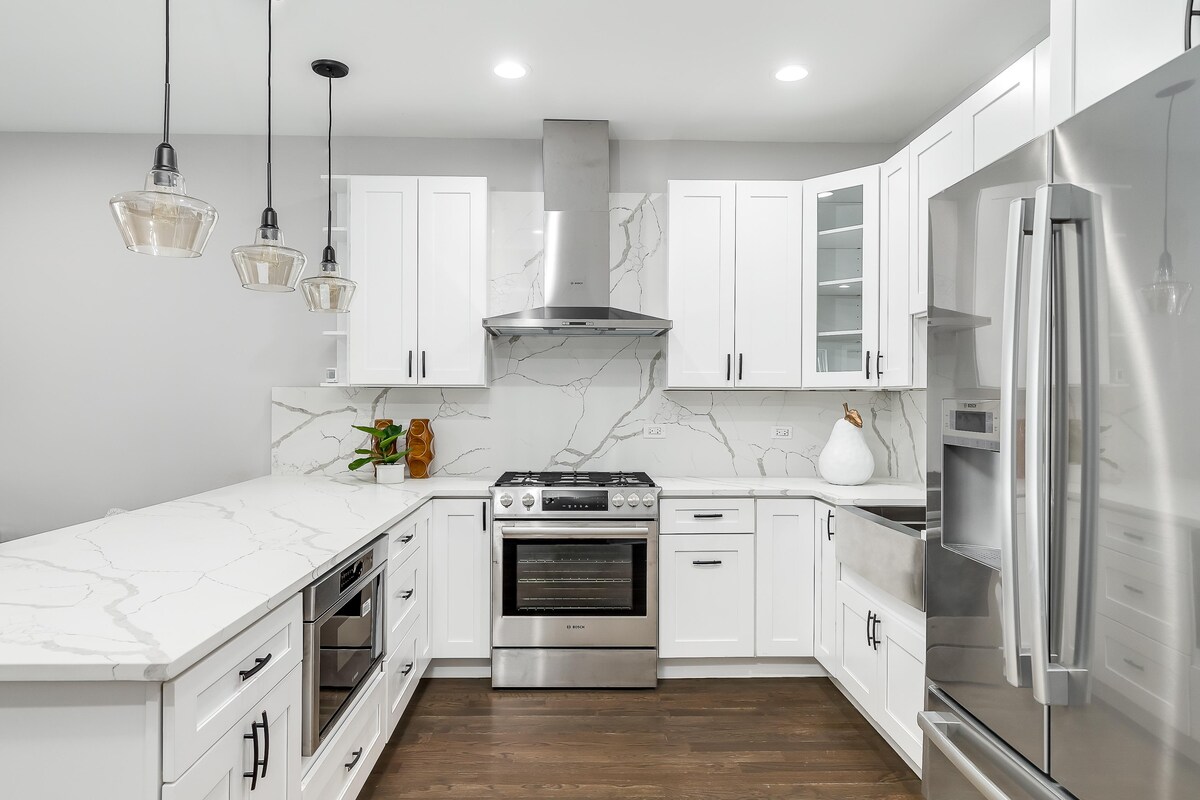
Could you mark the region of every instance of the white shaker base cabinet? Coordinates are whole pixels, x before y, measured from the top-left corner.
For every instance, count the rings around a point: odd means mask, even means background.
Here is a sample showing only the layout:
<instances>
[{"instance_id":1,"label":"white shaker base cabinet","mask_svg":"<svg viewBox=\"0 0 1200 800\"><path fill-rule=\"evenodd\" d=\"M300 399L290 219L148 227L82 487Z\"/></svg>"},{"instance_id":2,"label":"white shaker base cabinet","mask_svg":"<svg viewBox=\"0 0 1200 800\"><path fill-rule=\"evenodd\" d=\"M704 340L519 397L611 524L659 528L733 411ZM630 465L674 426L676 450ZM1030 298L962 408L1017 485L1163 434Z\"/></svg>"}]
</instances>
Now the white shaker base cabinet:
<instances>
[{"instance_id":1,"label":"white shaker base cabinet","mask_svg":"<svg viewBox=\"0 0 1200 800\"><path fill-rule=\"evenodd\" d=\"M814 501L813 505L815 533L814 540L815 589L814 594L814 654L818 662L834 677L838 675L836 654L837 650L836 634L838 610L836 596L836 587L838 576L838 567L835 548L836 512L835 507L820 501Z\"/></svg>"},{"instance_id":2,"label":"white shaker base cabinet","mask_svg":"<svg viewBox=\"0 0 1200 800\"><path fill-rule=\"evenodd\" d=\"M757 571L755 583L756 595L756 622L755 653L759 656L786 657L813 656L814 614L814 500L758 500L755 549Z\"/></svg>"},{"instance_id":3,"label":"white shaker base cabinet","mask_svg":"<svg viewBox=\"0 0 1200 800\"><path fill-rule=\"evenodd\" d=\"M678 534L660 536L660 629L659 658L752 657L755 653L755 567L753 534Z\"/></svg>"},{"instance_id":4,"label":"white shaker base cabinet","mask_svg":"<svg viewBox=\"0 0 1200 800\"><path fill-rule=\"evenodd\" d=\"M296 666L248 713L201 756L176 782L162 785L162 800L300 800L300 784L301 666ZM246 776L253 771L257 773L253 778Z\"/></svg>"},{"instance_id":5,"label":"white shaker base cabinet","mask_svg":"<svg viewBox=\"0 0 1200 800\"><path fill-rule=\"evenodd\" d=\"M433 520L430 538L430 658L490 658L491 598L491 527L487 501L479 499L439 499L433 501Z\"/></svg>"}]
</instances>

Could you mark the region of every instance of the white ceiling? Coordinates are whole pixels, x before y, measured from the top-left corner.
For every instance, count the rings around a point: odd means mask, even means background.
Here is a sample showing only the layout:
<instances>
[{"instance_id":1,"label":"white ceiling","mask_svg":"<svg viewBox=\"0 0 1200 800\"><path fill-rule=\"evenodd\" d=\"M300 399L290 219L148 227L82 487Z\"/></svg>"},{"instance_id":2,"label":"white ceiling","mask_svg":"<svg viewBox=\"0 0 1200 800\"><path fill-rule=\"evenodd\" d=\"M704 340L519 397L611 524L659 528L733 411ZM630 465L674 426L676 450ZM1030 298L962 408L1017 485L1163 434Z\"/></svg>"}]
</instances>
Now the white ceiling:
<instances>
[{"instance_id":1,"label":"white ceiling","mask_svg":"<svg viewBox=\"0 0 1200 800\"><path fill-rule=\"evenodd\" d=\"M1048 0L430 0L275 0L275 100L277 133L324 134L326 85L307 66L313 58L332 57L348 62L352 75L335 85L336 131L341 135L539 138L542 118L606 118L614 138L767 141L897 142L964 89L991 74L1048 26ZM9 70L0 88L0 130L153 132L160 123L163 1L5 0L0 46ZM173 132L256 133L264 131L266 0L176 0L172 6ZM504 57L529 63L531 74L518 82L497 78L490 68ZM793 84L775 81L773 72L788 62L806 65L811 77Z\"/></svg>"}]
</instances>

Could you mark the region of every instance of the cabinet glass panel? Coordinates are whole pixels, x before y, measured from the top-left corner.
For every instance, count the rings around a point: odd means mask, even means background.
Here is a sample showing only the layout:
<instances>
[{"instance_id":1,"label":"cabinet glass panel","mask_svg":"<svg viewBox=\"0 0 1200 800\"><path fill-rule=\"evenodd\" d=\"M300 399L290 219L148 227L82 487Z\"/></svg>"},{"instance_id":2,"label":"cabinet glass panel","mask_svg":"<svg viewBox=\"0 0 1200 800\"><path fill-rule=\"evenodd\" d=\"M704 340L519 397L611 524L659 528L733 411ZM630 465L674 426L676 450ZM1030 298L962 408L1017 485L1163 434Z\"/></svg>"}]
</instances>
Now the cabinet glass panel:
<instances>
[{"instance_id":1,"label":"cabinet glass panel","mask_svg":"<svg viewBox=\"0 0 1200 800\"><path fill-rule=\"evenodd\" d=\"M864 216L863 186L857 185L821 193L817 199L817 213L818 261L816 362L817 372L856 372L862 363L863 335L863 227Z\"/></svg>"}]
</instances>

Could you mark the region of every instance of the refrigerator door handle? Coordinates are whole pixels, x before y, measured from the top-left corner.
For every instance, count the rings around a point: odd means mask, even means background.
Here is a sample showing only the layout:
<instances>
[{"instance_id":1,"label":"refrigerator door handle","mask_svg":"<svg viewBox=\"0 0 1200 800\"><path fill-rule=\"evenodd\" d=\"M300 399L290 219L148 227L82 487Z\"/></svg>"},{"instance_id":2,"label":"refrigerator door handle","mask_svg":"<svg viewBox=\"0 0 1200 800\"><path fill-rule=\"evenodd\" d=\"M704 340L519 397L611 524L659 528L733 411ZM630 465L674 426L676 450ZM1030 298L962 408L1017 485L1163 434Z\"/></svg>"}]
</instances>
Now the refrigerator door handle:
<instances>
[{"instance_id":1,"label":"refrigerator door handle","mask_svg":"<svg viewBox=\"0 0 1200 800\"><path fill-rule=\"evenodd\" d=\"M1052 475L1051 428L1053 410L1051 399L1051 313L1055 247L1053 226L1073 223L1079 232L1081 293L1084 298L1080 321L1095 323L1094 292L1088 309L1089 284L1094 290L1095 247L1087 245L1093 230L1094 195L1071 184L1050 184L1038 188L1035 200L1034 238L1029 293L1027 386L1026 393L1027 454L1026 463L1026 528L1028 533L1026 591L1022 598L1030 600L1033 620L1031 676L1034 699L1047 706L1080 704L1086 700L1087 670L1051 662L1048 542L1051 514L1065 499L1066 475ZM1087 407L1096 403L1096 367L1089 363L1088 349L1096 353L1095 331L1082 331L1084 355L1080 378L1084 386L1084 478L1081 487L1081 535L1094 529L1095 515L1088 509L1095 504L1094 466L1096 441L1088 432L1095 423L1095 413ZM1085 621L1089 613L1090 583L1081 570L1079 583L1080 601L1075 612ZM1081 545L1080 553L1087 553L1089 548ZM1052 504L1051 491L1058 497Z\"/></svg>"},{"instance_id":2,"label":"refrigerator door handle","mask_svg":"<svg viewBox=\"0 0 1200 800\"><path fill-rule=\"evenodd\" d=\"M1001 619L1005 676L1009 684L1018 688L1030 686L1030 655L1022 649L1020 594L1020 560L1017 537L1017 465L1018 442L1016 421L1017 389L1020 382L1019 344L1022 295L1026 281L1022 251L1025 237L1033 234L1034 202L1033 198L1017 198L1010 203L1009 213L1003 305L1000 415L1000 465L1001 485L999 495L1006 500L1000 504L1002 613Z\"/></svg>"},{"instance_id":3,"label":"refrigerator door handle","mask_svg":"<svg viewBox=\"0 0 1200 800\"><path fill-rule=\"evenodd\" d=\"M962 721L948 714L937 712L919 712L917 722L927 738L980 793L986 800L1014 800L1010 796L999 788L953 741L953 735L964 729Z\"/></svg>"}]
</instances>

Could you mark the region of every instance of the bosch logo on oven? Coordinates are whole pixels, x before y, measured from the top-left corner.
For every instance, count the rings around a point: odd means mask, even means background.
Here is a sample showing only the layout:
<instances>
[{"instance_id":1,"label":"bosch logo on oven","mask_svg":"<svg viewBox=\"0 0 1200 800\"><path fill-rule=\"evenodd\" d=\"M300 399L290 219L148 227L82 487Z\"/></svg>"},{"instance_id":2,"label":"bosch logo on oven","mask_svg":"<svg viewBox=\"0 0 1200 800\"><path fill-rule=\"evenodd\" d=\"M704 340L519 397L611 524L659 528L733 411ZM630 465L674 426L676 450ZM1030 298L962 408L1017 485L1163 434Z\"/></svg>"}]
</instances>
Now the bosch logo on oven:
<instances>
[{"instance_id":1,"label":"bosch logo on oven","mask_svg":"<svg viewBox=\"0 0 1200 800\"><path fill-rule=\"evenodd\" d=\"M585 629L586 625L576 624L569 624L565 626L569 630L580 630Z\"/></svg>"}]
</instances>

